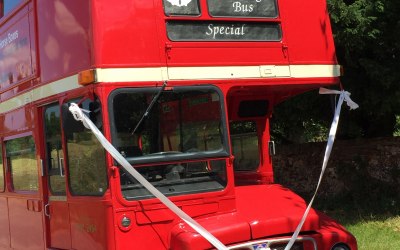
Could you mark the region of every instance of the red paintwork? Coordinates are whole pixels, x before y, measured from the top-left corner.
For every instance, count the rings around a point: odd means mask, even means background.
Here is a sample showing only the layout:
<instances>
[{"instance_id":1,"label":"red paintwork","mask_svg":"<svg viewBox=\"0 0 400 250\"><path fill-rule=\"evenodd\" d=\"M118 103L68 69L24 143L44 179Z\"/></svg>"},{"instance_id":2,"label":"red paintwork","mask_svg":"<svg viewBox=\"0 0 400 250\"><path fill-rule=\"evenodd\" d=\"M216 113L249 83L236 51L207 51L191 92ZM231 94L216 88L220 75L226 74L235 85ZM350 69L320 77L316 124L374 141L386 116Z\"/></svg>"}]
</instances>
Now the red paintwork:
<instances>
[{"instance_id":1,"label":"red paintwork","mask_svg":"<svg viewBox=\"0 0 400 250\"><path fill-rule=\"evenodd\" d=\"M89 5L91 1L66 1L36 0L35 5L37 13L37 36L39 52L40 68L40 75L41 79L39 83L45 83L49 81L59 79L76 72L92 66L94 54L92 53L93 49L91 37L91 30L90 26L91 18Z\"/></svg>"},{"instance_id":2,"label":"red paintwork","mask_svg":"<svg viewBox=\"0 0 400 250\"><path fill-rule=\"evenodd\" d=\"M9 220L11 240L11 246L16 249L43 249L45 246L43 240L43 234L42 209L39 211L33 211L29 210L28 206L28 202L33 198L29 197L8 197L8 206ZM35 202L38 203L40 199L36 199Z\"/></svg>"},{"instance_id":3,"label":"red paintwork","mask_svg":"<svg viewBox=\"0 0 400 250\"><path fill-rule=\"evenodd\" d=\"M50 246L61 249L71 249L71 235L69 214L68 205L66 202L58 201L50 201L49 213L51 214L51 218L48 226L50 230Z\"/></svg>"},{"instance_id":4,"label":"red paintwork","mask_svg":"<svg viewBox=\"0 0 400 250\"><path fill-rule=\"evenodd\" d=\"M93 0L87 1L55 0L24 0L16 9L0 20L0 38L18 28L18 38L14 41L23 44L17 52L8 55L0 48L1 77L5 72L18 73L14 66L26 63L26 75L10 84L5 77L0 79L0 103L33 89L75 74L82 70L94 68L120 68L182 66L232 66L337 64L333 39L325 1L321 0L294 1L290 0L278 0L283 37L281 42L172 42L167 39L165 23L171 17L165 17L161 0ZM160 82L127 82L123 83L99 83L64 93L59 93L34 102L24 100L27 106L0 114L0 139L3 144L3 159L5 159L4 141L24 135L33 135L36 142L40 191L32 193L16 193L11 190L9 170L5 171L6 191L0 194L0 249L45 249L50 248L73 249L202 249L211 247L207 242L156 200L126 201L120 192L119 173L108 155L109 188L102 197L76 197L67 192L64 200L49 200L47 177L41 177L40 159L45 159L43 113L42 106L56 102L62 103L68 99L96 94L102 102L105 135L110 139L108 96L117 87L154 86ZM255 172L233 173L233 156L226 159L228 167L228 185L224 191L171 197L173 201L224 243L231 244L280 236L290 236L304 212L305 202L291 191L273 183L273 170L267 143L270 139L269 128L269 117L256 119L260 153L260 165ZM276 104L292 96L323 85L332 85L340 83L338 77L324 78L282 78L181 81L169 81L168 86L202 84L212 84L220 88L225 97L226 121L241 119L236 115L240 100L267 99L270 105L269 115ZM338 224L319 212L311 211L302 231L316 239L319 249L328 250L335 242L345 242L353 250L357 249L354 237ZM120 222L125 215L133 222L127 229ZM213 19L205 13L197 19L208 20ZM202 9L206 11L206 0L200 0ZM186 17L175 17L171 19L191 19ZM50 211L51 219L44 215ZM244 186L235 186L234 178L237 183ZM46 211L45 204L51 204Z\"/></svg>"},{"instance_id":5,"label":"red paintwork","mask_svg":"<svg viewBox=\"0 0 400 250\"><path fill-rule=\"evenodd\" d=\"M9 217L7 212L3 212L8 210L7 198L5 197L0 197L0 211L2 211L0 214L0 247L3 248L8 247L10 244L10 240L9 221Z\"/></svg>"},{"instance_id":6,"label":"red paintwork","mask_svg":"<svg viewBox=\"0 0 400 250\"><path fill-rule=\"evenodd\" d=\"M237 211L233 213L200 219L198 221L224 243L231 243L262 239L271 236L284 235L295 230L300 219L304 212L306 206L304 200L290 191L278 185L259 185L255 186L242 186L236 188L237 206ZM340 225L321 213L311 210L303 226L303 231L309 231L304 236L311 236L316 238L319 249L328 249L338 242L347 242L352 248L350 249L356 249L356 244L355 239ZM180 226L176 226L172 231L171 242L173 249L206 249L212 246L206 241L190 228Z\"/></svg>"}]
</instances>

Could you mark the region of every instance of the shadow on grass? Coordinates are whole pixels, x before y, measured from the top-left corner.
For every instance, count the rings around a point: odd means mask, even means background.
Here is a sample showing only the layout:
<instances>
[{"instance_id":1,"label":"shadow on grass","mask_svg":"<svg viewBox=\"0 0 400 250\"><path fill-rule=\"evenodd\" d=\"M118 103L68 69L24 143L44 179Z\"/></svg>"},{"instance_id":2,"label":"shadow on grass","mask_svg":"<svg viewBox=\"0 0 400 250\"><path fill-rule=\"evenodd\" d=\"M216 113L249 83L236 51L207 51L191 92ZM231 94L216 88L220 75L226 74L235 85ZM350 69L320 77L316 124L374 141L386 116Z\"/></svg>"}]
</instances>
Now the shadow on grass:
<instances>
[{"instance_id":1,"label":"shadow on grass","mask_svg":"<svg viewBox=\"0 0 400 250\"><path fill-rule=\"evenodd\" d=\"M396 197L380 197L380 199L361 202L354 200L352 196L348 196L341 199L332 199L318 202L316 208L322 211L326 214L334 219L347 228L348 231L354 235L357 240L359 250L393 250L400 249L400 210L396 200L392 199Z\"/></svg>"}]
</instances>

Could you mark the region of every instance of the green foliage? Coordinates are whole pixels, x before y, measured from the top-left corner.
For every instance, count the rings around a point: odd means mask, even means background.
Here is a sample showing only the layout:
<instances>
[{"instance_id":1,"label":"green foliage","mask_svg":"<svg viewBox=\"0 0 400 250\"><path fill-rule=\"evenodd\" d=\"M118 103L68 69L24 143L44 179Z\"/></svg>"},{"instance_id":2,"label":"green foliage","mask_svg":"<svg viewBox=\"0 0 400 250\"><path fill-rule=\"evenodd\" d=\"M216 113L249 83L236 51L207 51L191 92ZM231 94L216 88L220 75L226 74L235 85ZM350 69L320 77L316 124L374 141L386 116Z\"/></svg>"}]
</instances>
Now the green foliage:
<instances>
[{"instance_id":1,"label":"green foliage","mask_svg":"<svg viewBox=\"0 0 400 250\"><path fill-rule=\"evenodd\" d=\"M360 109L350 112L345 108L343 108L339 131L339 137L345 138L366 137L393 136L399 121L396 122L396 116L400 115L400 38L400 5L397 0L327 0L335 41L339 63L344 66L345 74L342 78L342 82L345 89L352 93L352 99L360 105ZM316 138L311 130L321 128L325 129L325 125L330 123L332 116L328 116L325 101L321 104L317 104L317 100L322 101L318 94L314 94L302 99L303 104L290 99L284 108L277 107L276 112L283 112L282 114L276 113L279 118L272 127L278 135L289 128L296 134L305 135L300 141L312 141L319 140L319 135L323 133L323 130L316 132ZM303 105L300 110L298 105ZM282 120L283 115L287 120ZM294 110L290 113L285 111Z\"/></svg>"},{"instance_id":2,"label":"green foliage","mask_svg":"<svg viewBox=\"0 0 400 250\"><path fill-rule=\"evenodd\" d=\"M354 1L351 5L342 0L329 0L328 5L330 10L336 41L338 41L340 45L346 47L346 55L351 62L352 56L348 52L354 51L358 51L362 52L363 49L368 46L369 42L376 40L381 35L381 31L372 25L378 20L377 14L384 12L384 5L382 1L376 1L362 0Z\"/></svg>"},{"instance_id":3,"label":"green foliage","mask_svg":"<svg viewBox=\"0 0 400 250\"><path fill-rule=\"evenodd\" d=\"M326 96L320 96L316 91L312 91L293 98L276 106L273 115L271 122L271 135L273 140L279 143L294 143L315 142L326 141L328 135L328 131L332 117L333 117L334 107L331 99Z\"/></svg>"},{"instance_id":4,"label":"green foliage","mask_svg":"<svg viewBox=\"0 0 400 250\"><path fill-rule=\"evenodd\" d=\"M398 136L396 137L400 136L400 115L396 115L396 122L395 129L393 135L394 136Z\"/></svg>"},{"instance_id":5,"label":"green foliage","mask_svg":"<svg viewBox=\"0 0 400 250\"><path fill-rule=\"evenodd\" d=\"M355 100L359 103L361 108L356 115L347 117L355 122L362 130L361 136L369 137L378 136L392 136L396 122L395 115L400 111L400 94L398 84L400 80L400 66L399 57L400 45L399 41L400 33L400 7L396 0L357 0L353 1L333 0L328 0L328 5L331 16L339 62L345 67L345 75L342 79L345 88L352 92Z\"/></svg>"}]
</instances>

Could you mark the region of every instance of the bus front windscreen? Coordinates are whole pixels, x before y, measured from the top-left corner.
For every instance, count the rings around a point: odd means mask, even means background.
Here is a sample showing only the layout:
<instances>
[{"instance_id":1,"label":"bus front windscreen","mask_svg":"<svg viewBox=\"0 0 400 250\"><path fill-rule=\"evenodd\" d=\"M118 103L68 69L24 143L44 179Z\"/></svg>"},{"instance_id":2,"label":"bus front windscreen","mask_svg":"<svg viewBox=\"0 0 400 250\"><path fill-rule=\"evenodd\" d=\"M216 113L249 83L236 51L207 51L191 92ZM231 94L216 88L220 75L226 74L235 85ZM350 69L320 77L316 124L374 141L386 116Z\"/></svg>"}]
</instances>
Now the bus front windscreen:
<instances>
[{"instance_id":1,"label":"bus front windscreen","mask_svg":"<svg viewBox=\"0 0 400 250\"><path fill-rule=\"evenodd\" d=\"M223 118L223 101L222 94L214 87L208 86L190 87L169 87L165 89L155 88L126 88L115 90L110 96L110 114L113 145L143 176L161 191L167 195L173 195L218 190L224 188L226 184L226 169L225 158L229 156L227 143L226 124ZM124 197L136 199L151 197L147 191L121 170L121 181Z\"/></svg>"}]
</instances>

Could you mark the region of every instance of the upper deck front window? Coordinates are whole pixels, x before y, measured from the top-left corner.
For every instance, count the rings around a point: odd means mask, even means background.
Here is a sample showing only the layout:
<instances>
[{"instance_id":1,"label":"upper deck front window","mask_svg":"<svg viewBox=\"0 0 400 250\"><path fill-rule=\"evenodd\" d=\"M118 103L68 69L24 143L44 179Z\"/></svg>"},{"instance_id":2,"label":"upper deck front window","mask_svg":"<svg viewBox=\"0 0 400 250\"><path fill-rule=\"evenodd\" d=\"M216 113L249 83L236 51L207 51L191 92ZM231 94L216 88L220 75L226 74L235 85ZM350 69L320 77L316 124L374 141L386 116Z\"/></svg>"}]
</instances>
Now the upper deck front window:
<instances>
[{"instance_id":1,"label":"upper deck front window","mask_svg":"<svg viewBox=\"0 0 400 250\"><path fill-rule=\"evenodd\" d=\"M142 175L162 192L167 195L174 195L186 193L192 193L223 189L226 184L226 166L224 158L230 155L227 144L226 124L223 118L223 108L221 95L216 88L208 86L190 87L175 87L164 90L157 88L130 88L118 89L111 94L110 99L112 142L117 149ZM121 181L124 197L138 199L152 196L130 177Z\"/></svg>"}]
</instances>

